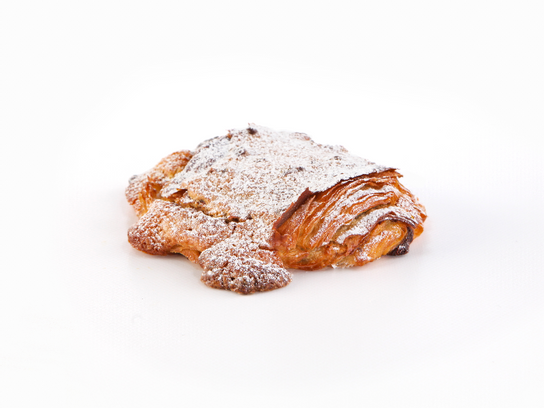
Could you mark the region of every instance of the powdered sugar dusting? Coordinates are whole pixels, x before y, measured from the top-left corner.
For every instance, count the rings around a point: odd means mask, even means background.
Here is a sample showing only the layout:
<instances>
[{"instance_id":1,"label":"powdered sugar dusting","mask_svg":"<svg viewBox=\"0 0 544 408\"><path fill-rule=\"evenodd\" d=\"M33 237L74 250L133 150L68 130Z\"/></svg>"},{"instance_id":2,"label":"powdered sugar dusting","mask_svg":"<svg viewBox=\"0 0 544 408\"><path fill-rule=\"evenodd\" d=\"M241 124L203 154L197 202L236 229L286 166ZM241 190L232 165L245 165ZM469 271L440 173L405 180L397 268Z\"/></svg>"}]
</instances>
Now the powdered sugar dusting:
<instances>
[{"instance_id":1,"label":"powdered sugar dusting","mask_svg":"<svg viewBox=\"0 0 544 408\"><path fill-rule=\"evenodd\" d=\"M369 211L361 216L353 226L342 233L334 240L342 245L347 237L355 235L366 236L373 228L380 219L390 215L393 218L403 219L407 223L410 225L415 225L414 214L396 206L392 206L388 207L378 208L377 209Z\"/></svg>"},{"instance_id":2,"label":"powdered sugar dusting","mask_svg":"<svg viewBox=\"0 0 544 408\"><path fill-rule=\"evenodd\" d=\"M175 176L171 183L162 191L162 195L167 198L180 190L186 190L191 198L206 201L205 210L214 215L230 216L242 219L268 214L277 217L293 204L306 189L312 192L324 191L340 181L362 175L374 173L390 169L350 154L342 146L326 146L315 143L306 135L301 133L275 132L266 128L251 124L249 129L230 131L229 135L211 139L198 146L186 168Z\"/></svg>"}]
</instances>

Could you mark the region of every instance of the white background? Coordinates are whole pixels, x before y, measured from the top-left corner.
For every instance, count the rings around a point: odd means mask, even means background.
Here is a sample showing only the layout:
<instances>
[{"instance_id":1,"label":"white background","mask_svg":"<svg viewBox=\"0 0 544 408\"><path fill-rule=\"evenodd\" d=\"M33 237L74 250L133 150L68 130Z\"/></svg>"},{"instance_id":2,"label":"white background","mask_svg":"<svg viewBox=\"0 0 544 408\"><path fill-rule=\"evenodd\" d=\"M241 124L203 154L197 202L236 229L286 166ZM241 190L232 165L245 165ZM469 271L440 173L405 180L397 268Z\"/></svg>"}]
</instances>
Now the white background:
<instances>
[{"instance_id":1,"label":"white background","mask_svg":"<svg viewBox=\"0 0 544 408\"><path fill-rule=\"evenodd\" d=\"M311 407L544 407L544 282L542 244L544 101L544 4L540 1L248 1L47 1L7 1L0 6L0 122L1 146L0 405L7 407ZM405 257L383 259L360 268L295 273L292 284L281 290L248 296L210 289L199 281L200 269L179 256L155 257L137 252L126 242L126 231L137 219L123 197L129 177L147 170L172 151L194 148L199 142L250 122L277 129L306 132L318 142L343 145L357 155L401 169L406 184L428 208L427 228Z\"/></svg>"}]
</instances>

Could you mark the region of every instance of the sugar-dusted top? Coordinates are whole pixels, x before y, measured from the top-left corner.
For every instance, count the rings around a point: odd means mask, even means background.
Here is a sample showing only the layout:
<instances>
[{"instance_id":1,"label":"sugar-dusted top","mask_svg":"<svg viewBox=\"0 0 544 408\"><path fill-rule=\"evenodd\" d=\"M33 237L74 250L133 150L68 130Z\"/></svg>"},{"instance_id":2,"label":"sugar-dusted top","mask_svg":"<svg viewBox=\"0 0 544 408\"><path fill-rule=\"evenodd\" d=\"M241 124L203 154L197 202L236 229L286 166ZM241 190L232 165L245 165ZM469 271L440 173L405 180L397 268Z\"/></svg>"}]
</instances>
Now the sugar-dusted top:
<instances>
[{"instance_id":1,"label":"sugar-dusted top","mask_svg":"<svg viewBox=\"0 0 544 408\"><path fill-rule=\"evenodd\" d=\"M226 135L207 140L199 145L184 170L177 174L161 193L165 198L183 190L187 191L184 200L199 201L209 215L235 217L242 220L257 216L274 218L279 216L289 208L307 190L312 193L321 192L333 186L340 181L392 169L350 154L341 146L329 146L316 143L303 133L277 132L251 123L247 129L232 130Z\"/></svg>"}]
</instances>

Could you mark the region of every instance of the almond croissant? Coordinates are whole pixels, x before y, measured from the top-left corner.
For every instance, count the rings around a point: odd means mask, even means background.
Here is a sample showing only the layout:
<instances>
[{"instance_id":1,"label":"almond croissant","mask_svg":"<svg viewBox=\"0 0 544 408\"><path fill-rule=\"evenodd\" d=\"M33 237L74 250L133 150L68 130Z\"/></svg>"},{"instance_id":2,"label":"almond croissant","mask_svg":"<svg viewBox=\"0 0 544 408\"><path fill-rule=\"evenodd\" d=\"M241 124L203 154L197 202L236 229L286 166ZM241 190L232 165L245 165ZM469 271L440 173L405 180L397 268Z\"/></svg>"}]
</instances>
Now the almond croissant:
<instances>
[{"instance_id":1,"label":"almond croissant","mask_svg":"<svg viewBox=\"0 0 544 408\"><path fill-rule=\"evenodd\" d=\"M180 253L203 268L202 281L208 286L246 294L280 288L291 282L293 276L286 268L313 270L329 266L344 267L366 264L384 255L406 255L413 239L421 234L426 216L424 207L398 180L401 176L395 169L378 165L348 153L343 147L319 145L302 133L276 132L253 124L246 129L230 131L226 136L215 137L200 144L194 152L182 151L171 154L146 173L131 178L125 196L141 218L128 232L129 242L137 249L152 254Z\"/></svg>"}]
</instances>

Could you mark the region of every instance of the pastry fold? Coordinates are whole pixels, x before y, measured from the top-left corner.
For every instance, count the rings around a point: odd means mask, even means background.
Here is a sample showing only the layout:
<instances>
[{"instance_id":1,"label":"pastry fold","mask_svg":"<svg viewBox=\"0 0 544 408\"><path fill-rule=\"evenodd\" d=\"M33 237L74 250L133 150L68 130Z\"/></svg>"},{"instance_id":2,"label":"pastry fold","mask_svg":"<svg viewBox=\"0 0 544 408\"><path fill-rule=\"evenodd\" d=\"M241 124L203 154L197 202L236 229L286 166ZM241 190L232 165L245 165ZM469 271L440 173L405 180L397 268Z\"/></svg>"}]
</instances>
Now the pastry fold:
<instances>
[{"instance_id":1,"label":"pastry fold","mask_svg":"<svg viewBox=\"0 0 544 408\"><path fill-rule=\"evenodd\" d=\"M393 170L358 177L340 182L326 191L309 195L299 207L289 216L278 221L275 226L273 244L285 266L291 268L313 270L328 266L339 267L359 266L385 255L401 255L406 254L413 239L421 234L423 230L422 224L426 217L425 211L414 196L398 181L400 174Z\"/></svg>"}]
</instances>

